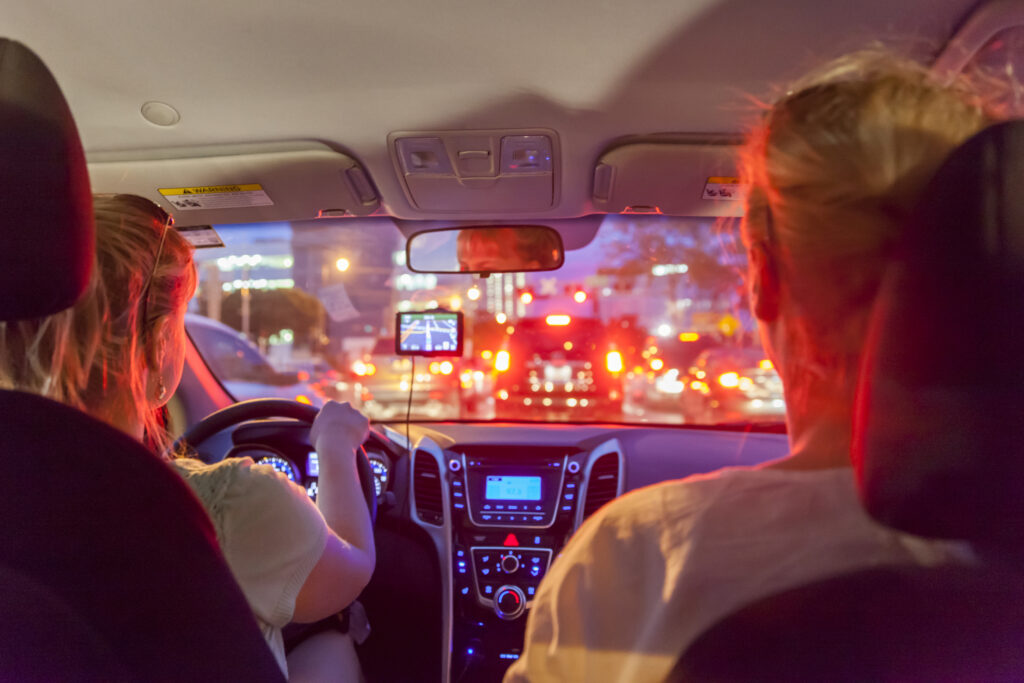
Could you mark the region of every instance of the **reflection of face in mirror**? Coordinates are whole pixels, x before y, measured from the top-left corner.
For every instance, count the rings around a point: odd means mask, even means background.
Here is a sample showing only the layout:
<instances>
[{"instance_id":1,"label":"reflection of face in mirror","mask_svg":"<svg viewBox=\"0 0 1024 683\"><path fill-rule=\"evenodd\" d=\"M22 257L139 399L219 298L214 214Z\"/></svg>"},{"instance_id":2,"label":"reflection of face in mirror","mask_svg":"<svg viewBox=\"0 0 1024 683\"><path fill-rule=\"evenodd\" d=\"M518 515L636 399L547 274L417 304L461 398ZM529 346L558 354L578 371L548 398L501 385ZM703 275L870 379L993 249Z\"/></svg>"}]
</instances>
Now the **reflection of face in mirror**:
<instances>
[{"instance_id":1,"label":"reflection of face in mirror","mask_svg":"<svg viewBox=\"0 0 1024 683\"><path fill-rule=\"evenodd\" d=\"M529 228L495 227L466 229L459 232L457 243L457 254L460 270L464 272L508 272L552 269L558 265L561 251L557 234L548 229Z\"/></svg>"}]
</instances>

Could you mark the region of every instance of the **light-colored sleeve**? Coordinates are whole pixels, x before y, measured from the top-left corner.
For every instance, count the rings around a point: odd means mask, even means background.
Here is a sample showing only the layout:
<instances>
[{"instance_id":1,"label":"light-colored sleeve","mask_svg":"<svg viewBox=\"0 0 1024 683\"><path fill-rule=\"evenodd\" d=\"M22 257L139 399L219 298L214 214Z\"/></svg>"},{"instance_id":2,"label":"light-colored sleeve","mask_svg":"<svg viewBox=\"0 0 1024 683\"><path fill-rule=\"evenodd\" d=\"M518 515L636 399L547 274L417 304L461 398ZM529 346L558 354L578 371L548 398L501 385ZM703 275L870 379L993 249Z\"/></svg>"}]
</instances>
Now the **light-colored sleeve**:
<instances>
[{"instance_id":1,"label":"light-colored sleeve","mask_svg":"<svg viewBox=\"0 0 1024 683\"><path fill-rule=\"evenodd\" d=\"M238 462L220 500L221 544L226 560L254 612L263 622L281 628L291 620L298 594L309 574L320 558L326 545L328 529L322 515L303 489L269 466L255 464L247 458Z\"/></svg>"},{"instance_id":2,"label":"light-colored sleeve","mask_svg":"<svg viewBox=\"0 0 1024 683\"><path fill-rule=\"evenodd\" d=\"M700 518L707 499L688 482L666 482L634 491L612 501L587 520L570 540L542 582L528 617L523 652L506 674L504 683L546 682L631 683L662 680L676 662L683 642L672 609L684 567L689 564L696 519Z\"/></svg>"},{"instance_id":3,"label":"light-colored sleeve","mask_svg":"<svg viewBox=\"0 0 1024 683\"><path fill-rule=\"evenodd\" d=\"M666 569L657 523L651 524L659 517L660 497L656 491L636 491L607 505L585 523L571 539L541 584L528 617L523 653L505 675L505 683L561 681L629 681L635 675L649 668L648 653L644 652L646 618L660 603ZM655 657L659 671L664 667L664 655Z\"/></svg>"}]
</instances>

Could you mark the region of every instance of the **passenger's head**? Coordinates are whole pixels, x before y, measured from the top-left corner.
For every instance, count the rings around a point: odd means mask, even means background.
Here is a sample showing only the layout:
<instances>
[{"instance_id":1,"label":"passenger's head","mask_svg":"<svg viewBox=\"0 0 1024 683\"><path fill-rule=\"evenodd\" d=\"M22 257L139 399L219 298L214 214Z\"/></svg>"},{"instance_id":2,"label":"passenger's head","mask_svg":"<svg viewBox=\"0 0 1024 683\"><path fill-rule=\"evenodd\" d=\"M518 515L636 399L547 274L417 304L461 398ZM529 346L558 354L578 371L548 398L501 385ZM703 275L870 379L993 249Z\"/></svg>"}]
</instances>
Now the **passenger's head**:
<instances>
[{"instance_id":1,"label":"passenger's head","mask_svg":"<svg viewBox=\"0 0 1024 683\"><path fill-rule=\"evenodd\" d=\"M751 303L767 347L786 381L787 402L798 402L807 396L808 383L821 380L852 392L868 318L880 280L909 211L920 200L924 186L953 149L993 120L978 94L961 81L946 85L919 64L876 53L861 53L835 61L801 81L766 113L758 127L751 132L743 152L742 173L750 188L741 232L748 254Z\"/></svg>"},{"instance_id":2,"label":"passenger's head","mask_svg":"<svg viewBox=\"0 0 1024 683\"><path fill-rule=\"evenodd\" d=\"M168 225L166 213L146 199L130 195L103 195L93 198L96 223L96 263L87 293L74 308L41 320L7 324L0 328L0 385L44 395L75 406L121 428L142 426L158 446L167 445L167 436L159 424L156 411L171 397L180 379L184 355L184 312L197 284L190 244Z\"/></svg>"},{"instance_id":3,"label":"passenger's head","mask_svg":"<svg viewBox=\"0 0 1024 683\"><path fill-rule=\"evenodd\" d=\"M559 263L559 245L554 231L533 229L519 229L512 227L462 229L457 238L457 256L461 271L507 272L525 270L550 269Z\"/></svg>"}]
</instances>

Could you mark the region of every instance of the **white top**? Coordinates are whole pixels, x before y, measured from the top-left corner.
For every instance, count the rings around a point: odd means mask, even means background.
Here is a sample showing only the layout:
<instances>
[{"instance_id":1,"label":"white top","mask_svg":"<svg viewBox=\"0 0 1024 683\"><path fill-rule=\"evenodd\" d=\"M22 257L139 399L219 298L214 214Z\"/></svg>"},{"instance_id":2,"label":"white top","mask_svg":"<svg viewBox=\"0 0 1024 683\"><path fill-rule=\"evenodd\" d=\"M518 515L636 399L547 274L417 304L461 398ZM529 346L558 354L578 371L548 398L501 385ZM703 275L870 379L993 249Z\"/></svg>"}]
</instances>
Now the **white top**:
<instances>
[{"instance_id":1,"label":"white top","mask_svg":"<svg viewBox=\"0 0 1024 683\"><path fill-rule=\"evenodd\" d=\"M663 680L691 642L721 618L755 600L817 579L861 568L900 563L936 564L954 559L970 562L971 552L963 545L922 540L884 528L868 517L858 500L851 468L804 471L773 469L728 468L718 472L651 486L628 494L607 505L580 527L543 580L528 618L523 656L507 672L504 683L566 681L638 683Z\"/></svg>"},{"instance_id":2,"label":"white top","mask_svg":"<svg viewBox=\"0 0 1024 683\"><path fill-rule=\"evenodd\" d=\"M194 459L183 458L172 461L172 465L186 480L209 514L226 561L255 615L265 638L284 674L288 674L281 628L291 621L297 596L307 577L320 558L327 543L327 525L320 512L304 490L268 465L257 465L249 458L229 459L209 466Z\"/></svg>"}]
</instances>

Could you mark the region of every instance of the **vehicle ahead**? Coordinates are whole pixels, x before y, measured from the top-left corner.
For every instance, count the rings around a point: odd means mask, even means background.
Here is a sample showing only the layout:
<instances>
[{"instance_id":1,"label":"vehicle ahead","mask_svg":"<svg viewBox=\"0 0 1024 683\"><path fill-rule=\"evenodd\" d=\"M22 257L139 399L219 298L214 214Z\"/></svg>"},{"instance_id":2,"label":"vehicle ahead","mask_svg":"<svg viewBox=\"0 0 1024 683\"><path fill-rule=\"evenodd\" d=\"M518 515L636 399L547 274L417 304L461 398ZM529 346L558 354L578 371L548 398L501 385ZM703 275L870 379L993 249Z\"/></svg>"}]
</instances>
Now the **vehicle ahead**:
<instances>
[{"instance_id":1,"label":"vehicle ahead","mask_svg":"<svg viewBox=\"0 0 1024 683\"><path fill-rule=\"evenodd\" d=\"M233 399L257 395L318 398L306 384L343 399L357 382L380 404L378 431L369 445L382 486L377 575L365 600L374 629L361 654L373 680L494 680L518 652L524 614L498 616L485 590L495 573L475 574L481 542L508 557L508 537L553 557L586 516L609 497L660 481L781 456L788 446L778 434L736 435L728 427L694 430L688 426L782 418L772 373L744 360L700 379L666 356L642 357L646 345L616 334L627 320L634 336L655 335L659 350L679 334L736 319L741 334L754 334L740 274L746 262L726 220L742 214L742 188L735 184L737 143L755 112L750 97L774 98L773 88L826 58L873 40L922 38L918 54L931 61L977 4L968 0L702 2L654 0L606 6L578 0L513 7L498 3L455 2L441 8L414 1L256 4L236 0L178 5L97 0L85 10L68 0L43 3L4 1L6 34L36 49L65 88L85 144L94 192L134 192L157 202L199 241L197 310L221 320L241 310L243 294L287 290L296 295L267 314L267 339L292 335L309 351L279 366L311 373L308 384L223 366L200 344L176 398L192 422ZM565 242L565 264L549 273L416 274L405 265L405 239L415 231L455 225L552 226ZM413 376L414 424L405 426L398 398L402 373L414 374L390 349L394 313L440 307L465 311L468 341L463 359L450 361L462 396L434 398ZM483 506L528 504L485 501L487 476L534 476L519 469L562 457L571 510L555 520L481 519ZM246 424L231 433L240 442L285 454L307 489L317 477L303 431L287 421ZM522 386L537 386L521 363L536 351L535 379L551 383L551 406L533 403L523 425L498 425L501 383L520 373ZM593 328L554 347L535 307L546 297L575 296L585 299L569 315ZM565 391L565 369L601 383L605 412ZM996 60L1017 44L993 30L966 49ZM362 361L364 375L334 378L328 368L348 368ZM471 461L504 471L479 477L462 466ZM244 362L266 365L251 346L239 341ZM612 345L621 355L620 378L607 370ZM639 365L644 390L621 384ZM766 396L741 398L742 377ZM166 52L167 26L176 26L173 60ZM204 458L223 458L232 445L213 445ZM567 355L587 348L589 370ZM431 374L431 360L416 359L416 374ZM396 371L387 383L366 374L369 362L380 375ZM501 349L508 350L508 371L495 367ZM460 504L458 484L474 488ZM735 372L735 388L718 380Z\"/></svg>"},{"instance_id":2,"label":"vehicle ahead","mask_svg":"<svg viewBox=\"0 0 1024 683\"><path fill-rule=\"evenodd\" d=\"M609 340L605 325L598 319L554 313L541 318L524 318L517 321L505 344L495 357L495 402L497 418L534 418L539 414L548 419L561 419L595 421L605 420L620 421L622 417L622 389L623 365L622 354Z\"/></svg>"},{"instance_id":3,"label":"vehicle ahead","mask_svg":"<svg viewBox=\"0 0 1024 683\"><path fill-rule=\"evenodd\" d=\"M715 424L734 422L778 422L785 418L785 404L781 379L770 361L760 348L723 347L704 351L680 378L681 389L679 395L681 411L687 421L692 423Z\"/></svg>"},{"instance_id":4,"label":"vehicle ahead","mask_svg":"<svg viewBox=\"0 0 1024 683\"><path fill-rule=\"evenodd\" d=\"M383 337L378 340L370 352L352 364L354 392L357 398L357 406L370 418L376 420L404 419L407 413L418 419L458 419L461 415L460 383L457 359L441 358L421 359L416 363L412 357L395 354L395 337Z\"/></svg>"},{"instance_id":5,"label":"vehicle ahead","mask_svg":"<svg viewBox=\"0 0 1024 683\"><path fill-rule=\"evenodd\" d=\"M691 331L683 331L674 339L648 337L639 356L627 375L627 397L630 413L646 417L653 416L665 421L668 416L682 418L680 396L685 388L684 379L687 368L693 365L700 353L711 347L721 345L721 340L714 336Z\"/></svg>"},{"instance_id":6,"label":"vehicle ahead","mask_svg":"<svg viewBox=\"0 0 1024 683\"><path fill-rule=\"evenodd\" d=\"M239 401L255 398L283 398L320 406L328 399L321 379L310 383L310 371L280 372L274 368L266 357L240 332L220 322L195 314L186 314L185 324L188 334L205 361L230 394ZM324 378L329 378L329 369L323 369L317 376ZM304 372L306 381L301 380Z\"/></svg>"}]
</instances>

